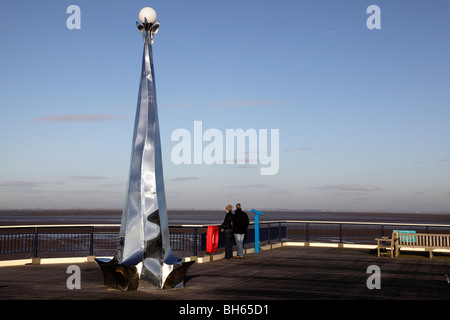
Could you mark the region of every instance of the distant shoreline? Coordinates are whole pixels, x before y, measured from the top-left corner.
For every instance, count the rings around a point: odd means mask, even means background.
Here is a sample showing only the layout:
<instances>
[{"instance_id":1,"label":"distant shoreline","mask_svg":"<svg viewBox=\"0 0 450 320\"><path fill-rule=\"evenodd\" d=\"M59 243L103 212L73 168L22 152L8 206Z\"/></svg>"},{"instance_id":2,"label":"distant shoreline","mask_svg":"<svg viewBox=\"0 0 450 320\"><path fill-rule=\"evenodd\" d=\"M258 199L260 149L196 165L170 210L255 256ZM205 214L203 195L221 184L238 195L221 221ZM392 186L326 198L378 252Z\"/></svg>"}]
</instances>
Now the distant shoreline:
<instances>
[{"instance_id":1,"label":"distant shoreline","mask_svg":"<svg viewBox=\"0 0 450 320\"><path fill-rule=\"evenodd\" d=\"M275 212L318 213L349 213L362 214L366 213L371 214L439 214L450 215L450 211L432 211L410 210L361 210L339 209L290 209L256 208L260 211ZM3 209L0 209L0 215L5 214L31 213L62 214L71 214L75 213L82 214L90 214L94 213L101 214L122 213L122 209L92 208L15 208L7 208ZM223 211L222 209L216 208L180 208L170 209L169 207L168 212L210 212Z\"/></svg>"},{"instance_id":2,"label":"distant shoreline","mask_svg":"<svg viewBox=\"0 0 450 320\"><path fill-rule=\"evenodd\" d=\"M257 208L264 213L261 221L282 220L327 221L360 222L391 223L415 223L438 224L450 224L450 213L441 213L431 212L427 213L417 212L353 211L339 211L311 210L307 211L299 210L266 210ZM0 209L0 225L4 226L13 225L32 225L55 224L120 224L121 221L122 209ZM168 209L169 224L220 224L224 216L224 210L212 209ZM251 221L253 221L254 215L251 209L244 208L248 215Z\"/></svg>"}]
</instances>

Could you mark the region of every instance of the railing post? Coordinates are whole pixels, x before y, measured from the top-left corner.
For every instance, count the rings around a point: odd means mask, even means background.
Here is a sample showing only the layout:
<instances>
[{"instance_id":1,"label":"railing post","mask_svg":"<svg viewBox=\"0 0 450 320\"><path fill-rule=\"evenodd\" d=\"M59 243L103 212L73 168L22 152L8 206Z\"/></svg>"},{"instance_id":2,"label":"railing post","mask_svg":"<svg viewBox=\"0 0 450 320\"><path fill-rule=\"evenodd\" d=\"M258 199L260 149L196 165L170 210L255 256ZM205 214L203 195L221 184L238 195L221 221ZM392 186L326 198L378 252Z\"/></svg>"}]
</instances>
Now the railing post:
<instances>
[{"instance_id":1,"label":"railing post","mask_svg":"<svg viewBox=\"0 0 450 320\"><path fill-rule=\"evenodd\" d=\"M34 242L33 257L36 258L38 257L38 227L35 227L34 230Z\"/></svg>"},{"instance_id":2,"label":"railing post","mask_svg":"<svg viewBox=\"0 0 450 320\"><path fill-rule=\"evenodd\" d=\"M279 243L281 243L281 233L282 231L281 222L279 222L279 227L278 236L279 234L278 239Z\"/></svg>"},{"instance_id":3,"label":"railing post","mask_svg":"<svg viewBox=\"0 0 450 320\"><path fill-rule=\"evenodd\" d=\"M305 242L308 243L309 243L309 223L306 223L305 228Z\"/></svg>"},{"instance_id":4,"label":"railing post","mask_svg":"<svg viewBox=\"0 0 450 320\"><path fill-rule=\"evenodd\" d=\"M90 239L89 252L89 256L93 256L94 255L93 251L94 245L94 226L91 226L90 229Z\"/></svg>"},{"instance_id":5,"label":"railing post","mask_svg":"<svg viewBox=\"0 0 450 320\"><path fill-rule=\"evenodd\" d=\"M270 242L271 234L270 223L268 223L268 244L272 243Z\"/></svg>"},{"instance_id":6,"label":"railing post","mask_svg":"<svg viewBox=\"0 0 450 320\"><path fill-rule=\"evenodd\" d=\"M197 227L194 227L194 242L193 255L196 256L197 256L197 238L198 232Z\"/></svg>"},{"instance_id":7,"label":"railing post","mask_svg":"<svg viewBox=\"0 0 450 320\"><path fill-rule=\"evenodd\" d=\"M343 226L341 222L339 225L339 243L342 244L343 242Z\"/></svg>"},{"instance_id":8,"label":"railing post","mask_svg":"<svg viewBox=\"0 0 450 320\"><path fill-rule=\"evenodd\" d=\"M33 251L32 264L40 264L40 259L38 256L38 227L35 227L34 230L34 247Z\"/></svg>"}]
</instances>

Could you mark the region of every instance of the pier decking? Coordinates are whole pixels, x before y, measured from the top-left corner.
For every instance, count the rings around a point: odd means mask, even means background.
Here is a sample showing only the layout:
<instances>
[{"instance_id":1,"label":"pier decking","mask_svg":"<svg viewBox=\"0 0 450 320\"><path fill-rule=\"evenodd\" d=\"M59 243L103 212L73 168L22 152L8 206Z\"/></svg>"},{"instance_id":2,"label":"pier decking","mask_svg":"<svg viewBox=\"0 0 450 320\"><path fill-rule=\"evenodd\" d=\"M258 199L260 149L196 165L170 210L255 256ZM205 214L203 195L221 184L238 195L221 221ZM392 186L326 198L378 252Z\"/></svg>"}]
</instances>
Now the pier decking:
<instances>
[{"instance_id":1,"label":"pier decking","mask_svg":"<svg viewBox=\"0 0 450 320\"><path fill-rule=\"evenodd\" d=\"M208 263L194 264L188 271L184 288L152 291L134 291L124 292L107 288L102 284L103 278L100 268L96 263L77 263L81 271L81 289L67 289L66 281L71 274L66 272L69 264L31 265L0 268L0 300L26 300L49 299L78 300L199 300L239 300L244 303L248 300L323 300L384 299L388 300L419 299L446 300L450 298L450 287L445 279L445 274L450 274L450 259L449 255L435 256L432 260L426 256L405 254L396 259L385 257L377 258L376 250L361 249L308 247L284 247L246 255L244 260L220 260ZM371 264L380 267L380 281L381 289L369 289L366 283L371 274L366 271Z\"/></svg>"}]
</instances>

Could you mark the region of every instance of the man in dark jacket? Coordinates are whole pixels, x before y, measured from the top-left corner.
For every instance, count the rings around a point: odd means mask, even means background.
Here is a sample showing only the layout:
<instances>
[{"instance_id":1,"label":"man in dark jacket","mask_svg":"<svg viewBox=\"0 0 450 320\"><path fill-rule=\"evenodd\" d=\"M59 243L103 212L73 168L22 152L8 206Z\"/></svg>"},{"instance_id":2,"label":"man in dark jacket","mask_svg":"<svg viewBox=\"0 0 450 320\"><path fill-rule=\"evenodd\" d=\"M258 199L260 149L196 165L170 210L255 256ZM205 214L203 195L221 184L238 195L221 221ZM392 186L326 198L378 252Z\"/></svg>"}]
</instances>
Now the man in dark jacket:
<instances>
[{"instance_id":1,"label":"man in dark jacket","mask_svg":"<svg viewBox=\"0 0 450 320\"><path fill-rule=\"evenodd\" d=\"M248 215L242 210L240 203L236 204L236 209L233 216L233 230L235 239L237 246L237 256L234 257L238 259L243 259L243 254L244 238L246 234L249 223Z\"/></svg>"}]
</instances>

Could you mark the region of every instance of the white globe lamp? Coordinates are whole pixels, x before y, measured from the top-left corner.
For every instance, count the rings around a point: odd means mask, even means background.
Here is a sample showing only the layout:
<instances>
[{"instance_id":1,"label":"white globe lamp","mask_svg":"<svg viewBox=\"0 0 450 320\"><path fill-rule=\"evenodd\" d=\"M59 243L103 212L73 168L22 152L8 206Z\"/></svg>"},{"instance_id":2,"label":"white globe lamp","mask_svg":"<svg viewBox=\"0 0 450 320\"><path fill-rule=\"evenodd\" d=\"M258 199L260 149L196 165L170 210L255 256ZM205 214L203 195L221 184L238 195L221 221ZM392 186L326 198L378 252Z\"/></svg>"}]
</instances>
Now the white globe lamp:
<instances>
[{"instance_id":1,"label":"white globe lamp","mask_svg":"<svg viewBox=\"0 0 450 320\"><path fill-rule=\"evenodd\" d=\"M152 25L153 24L155 23L157 19L157 15L155 10L153 8L149 7L144 7L146 8L141 9L139 13L139 18L140 22L144 24L145 22L145 18L146 18L148 23Z\"/></svg>"}]
</instances>

